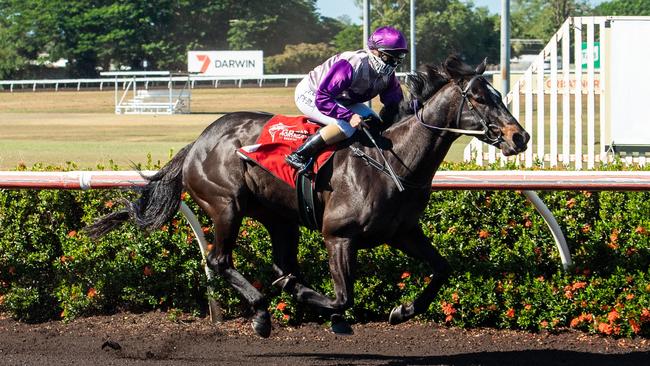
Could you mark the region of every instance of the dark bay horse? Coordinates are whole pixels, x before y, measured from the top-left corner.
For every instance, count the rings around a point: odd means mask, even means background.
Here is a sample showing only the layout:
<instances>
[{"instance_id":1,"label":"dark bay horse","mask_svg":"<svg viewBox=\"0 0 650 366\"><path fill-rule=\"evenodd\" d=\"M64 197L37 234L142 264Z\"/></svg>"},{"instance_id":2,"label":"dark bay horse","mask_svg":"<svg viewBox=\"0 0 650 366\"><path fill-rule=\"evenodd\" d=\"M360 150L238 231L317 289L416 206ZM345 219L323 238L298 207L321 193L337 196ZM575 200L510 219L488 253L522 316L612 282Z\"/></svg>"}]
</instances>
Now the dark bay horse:
<instances>
[{"instance_id":1,"label":"dark bay horse","mask_svg":"<svg viewBox=\"0 0 650 366\"><path fill-rule=\"evenodd\" d=\"M208 265L234 287L250 304L254 311L252 326L261 337L268 337L272 331L267 302L261 293L234 268L232 255L241 222L245 216L256 219L266 227L272 241L274 269L278 276L274 284L294 295L297 299L315 306L331 319L334 332L352 333L342 314L354 303L353 285L357 251L386 243L426 262L432 271L431 281L412 303L399 305L392 310L388 320L392 324L401 323L425 311L450 274L449 264L432 245L417 221L428 202L434 175L453 142L462 134L469 134L497 147L507 156L525 151L529 136L502 102L500 95L483 76L485 61L474 69L452 55L438 69L430 65L407 80L411 99L402 103L397 121L383 132L382 140L390 142L384 152L388 161L407 189L400 192L391 177L369 166L349 149L340 149L322 174L316 191L323 208L322 233L329 256L329 265L334 287L335 298L324 296L301 283L298 266L299 221L296 191L256 165L242 161L235 152L238 148L255 143L263 126L272 116L264 113L238 112L224 115L205 129L196 140L179 151L171 161L152 177L137 201L127 203L125 208L101 218L87 229L90 236L99 237L130 218L141 228L151 230L159 227L174 216L179 208L181 193L185 189L214 222L215 244L208 256ZM360 146L372 158L380 154L375 148Z\"/></svg>"}]
</instances>

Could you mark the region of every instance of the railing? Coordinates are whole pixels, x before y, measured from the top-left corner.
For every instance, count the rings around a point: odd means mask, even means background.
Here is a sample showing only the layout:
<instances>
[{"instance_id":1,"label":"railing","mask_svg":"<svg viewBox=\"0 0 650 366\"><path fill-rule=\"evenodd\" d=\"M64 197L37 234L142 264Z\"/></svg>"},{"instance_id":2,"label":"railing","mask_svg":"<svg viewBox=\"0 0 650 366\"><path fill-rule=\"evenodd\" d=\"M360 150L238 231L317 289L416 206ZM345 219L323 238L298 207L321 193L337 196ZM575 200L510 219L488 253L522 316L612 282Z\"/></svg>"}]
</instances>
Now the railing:
<instances>
[{"instance_id":1,"label":"railing","mask_svg":"<svg viewBox=\"0 0 650 366\"><path fill-rule=\"evenodd\" d=\"M48 88L57 91L62 87L73 85L77 91L81 91L85 87L103 90L105 86L117 86L125 89L131 78L123 77L116 79L111 78L56 79L10 80L0 81L0 90L8 90L13 93L17 87L21 87L21 90L28 89L35 91L40 88ZM260 87L269 82L282 82L283 87L288 87L290 82L296 83L304 78L307 74L272 74L259 77L241 77L237 76L227 77L204 76L198 75L190 75L190 87L194 88L201 85L209 85L216 88L222 85L229 85L241 88L244 84L255 84ZM170 79L169 77L151 76L144 74L137 78L137 82L145 85L145 89L155 83L162 84L168 87L167 83L178 83L187 81L187 76L175 76ZM396 75L403 80L409 73L401 72ZM498 72L496 71L489 71L484 74L490 77Z\"/></svg>"},{"instance_id":2,"label":"railing","mask_svg":"<svg viewBox=\"0 0 650 366\"><path fill-rule=\"evenodd\" d=\"M432 188L440 190L521 190L545 220L555 240L564 269L568 268L572 263L569 250L562 230L551 212L533 190L603 190L650 191L650 171L586 171L582 172L560 171L439 171L432 182ZM10 171L0 173L0 189L83 189L131 188L146 185L146 180L136 171L82 171L60 172L32 172ZM197 218L187 205L182 202L181 211L188 221L197 239L203 256L207 250L207 244ZM205 270L209 278L213 275L206 265ZM143 174L148 175L156 172L146 170ZM211 301L210 307L215 306Z\"/></svg>"}]
</instances>

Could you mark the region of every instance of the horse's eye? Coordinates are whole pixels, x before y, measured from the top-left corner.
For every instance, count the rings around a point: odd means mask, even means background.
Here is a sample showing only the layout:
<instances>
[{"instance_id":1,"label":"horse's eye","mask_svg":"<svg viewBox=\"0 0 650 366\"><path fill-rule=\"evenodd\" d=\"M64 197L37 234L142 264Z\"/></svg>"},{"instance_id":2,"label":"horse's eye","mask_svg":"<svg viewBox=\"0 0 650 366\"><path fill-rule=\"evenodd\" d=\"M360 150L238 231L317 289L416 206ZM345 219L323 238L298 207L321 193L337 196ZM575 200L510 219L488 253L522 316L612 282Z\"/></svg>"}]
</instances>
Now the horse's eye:
<instances>
[{"instance_id":1,"label":"horse's eye","mask_svg":"<svg viewBox=\"0 0 650 366\"><path fill-rule=\"evenodd\" d=\"M486 99L480 94L474 94L473 97L475 98L473 98L477 103L484 104L486 103Z\"/></svg>"}]
</instances>

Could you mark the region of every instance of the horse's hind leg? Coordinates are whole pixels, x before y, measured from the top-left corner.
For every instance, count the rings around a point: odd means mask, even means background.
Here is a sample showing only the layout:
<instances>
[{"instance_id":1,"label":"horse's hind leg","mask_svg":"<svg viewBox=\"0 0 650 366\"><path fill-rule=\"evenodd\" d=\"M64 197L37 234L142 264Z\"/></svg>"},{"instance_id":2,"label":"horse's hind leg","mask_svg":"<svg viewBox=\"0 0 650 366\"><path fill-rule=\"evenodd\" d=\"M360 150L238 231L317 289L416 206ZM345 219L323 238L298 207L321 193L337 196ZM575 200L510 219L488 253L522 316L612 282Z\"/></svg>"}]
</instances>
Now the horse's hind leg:
<instances>
[{"instance_id":1,"label":"horse's hind leg","mask_svg":"<svg viewBox=\"0 0 650 366\"><path fill-rule=\"evenodd\" d=\"M271 330L271 324L267 301L261 293L240 273L234 268L232 254L243 217L241 213L236 210L234 201L226 198L216 198L210 204L197 198L197 203L210 215L214 223L215 237L214 248L207 254L207 262L211 269L220 275L237 291L241 294L252 307L255 312L252 325L257 334L265 338L270 336Z\"/></svg>"}]
</instances>

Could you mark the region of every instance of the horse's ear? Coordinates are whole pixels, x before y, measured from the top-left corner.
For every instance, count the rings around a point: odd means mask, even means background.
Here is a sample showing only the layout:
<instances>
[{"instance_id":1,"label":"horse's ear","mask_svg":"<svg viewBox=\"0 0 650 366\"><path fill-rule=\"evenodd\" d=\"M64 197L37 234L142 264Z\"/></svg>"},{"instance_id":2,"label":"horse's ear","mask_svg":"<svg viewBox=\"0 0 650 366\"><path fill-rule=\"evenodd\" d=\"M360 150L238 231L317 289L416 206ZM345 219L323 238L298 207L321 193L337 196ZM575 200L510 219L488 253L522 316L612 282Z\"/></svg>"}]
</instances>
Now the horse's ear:
<instances>
[{"instance_id":1,"label":"horse's ear","mask_svg":"<svg viewBox=\"0 0 650 366\"><path fill-rule=\"evenodd\" d=\"M475 72L478 75L482 75L484 72L486 68L487 61L487 57L476 67Z\"/></svg>"}]
</instances>

